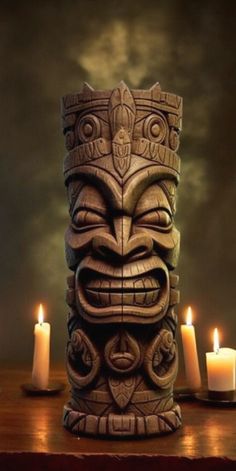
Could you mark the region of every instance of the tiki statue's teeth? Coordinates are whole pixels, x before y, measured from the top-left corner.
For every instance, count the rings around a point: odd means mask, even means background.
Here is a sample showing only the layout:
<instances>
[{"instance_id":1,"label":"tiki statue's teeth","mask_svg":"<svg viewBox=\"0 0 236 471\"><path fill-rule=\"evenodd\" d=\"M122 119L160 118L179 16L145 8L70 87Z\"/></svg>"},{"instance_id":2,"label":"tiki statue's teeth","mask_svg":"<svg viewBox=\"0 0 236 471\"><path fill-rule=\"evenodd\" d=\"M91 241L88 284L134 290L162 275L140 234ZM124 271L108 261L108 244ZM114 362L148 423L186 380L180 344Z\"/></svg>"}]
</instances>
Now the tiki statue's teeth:
<instances>
[{"instance_id":1,"label":"tiki statue's teeth","mask_svg":"<svg viewBox=\"0 0 236 471\"><path fill-rule=\"evenodd\" d=\"M86 296L91 304L95 306L122 305L122 304L129 305L150 306L156 303L159 297L160 285L159 281L150 275L149 277L132 279L133 278L123 279L101 279L103 278L94 279L86 283L84 288Z\"/></svg>"}]
</instances>

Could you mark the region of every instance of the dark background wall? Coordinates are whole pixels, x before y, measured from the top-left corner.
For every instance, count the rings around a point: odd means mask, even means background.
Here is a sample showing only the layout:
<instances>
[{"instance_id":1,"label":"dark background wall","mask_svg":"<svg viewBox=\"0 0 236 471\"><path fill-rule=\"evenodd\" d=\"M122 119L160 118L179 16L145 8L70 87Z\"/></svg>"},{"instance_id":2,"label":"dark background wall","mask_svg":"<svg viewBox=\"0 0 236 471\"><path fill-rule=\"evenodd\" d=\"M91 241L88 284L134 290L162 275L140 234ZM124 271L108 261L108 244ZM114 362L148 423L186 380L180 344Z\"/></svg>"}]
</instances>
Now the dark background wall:
<instances>
[{"instance_id":1,"label":"dark background wall","mask_svg":"<svg viewBox=\"0 0 236 471\"><path fill-rule=\"evenodd\" d=\"M179 270L181 278L181 302L178 311L181 324L184 308L190 303L194 309L200 356L204 365L204 352L211 349L211 335L213 327L219 326L223 345L235 347L236 281L235 269L236 257L236 184L236 162L235 147L236 125L235 113L236 105L236 8L231 1L193 1L189 0L135 1L54 0L23 2L1 1L0 36L1 65L0 82L1 157L0 162L1 219L0 326L0 364L5 365L23 364L30 367L32 361L33 339L32 332L36 317L35 309L38 302L45 302L47 319L52 323L52 362L63 362L66 337L66 306L64 302L65 280L67 273L64 257L63 235L67 222L67 209L62 174L64 143L61 131L59 99L63 94L80 90L83 81L87 81L95 88L112 88L123 78L131 88L148 88L156 81L160 81L163 90L174 92L184 97L184 123L180 153L182 160L182 179L179 191L177 224L183 234Z\"/></svg>"}]
</instances>

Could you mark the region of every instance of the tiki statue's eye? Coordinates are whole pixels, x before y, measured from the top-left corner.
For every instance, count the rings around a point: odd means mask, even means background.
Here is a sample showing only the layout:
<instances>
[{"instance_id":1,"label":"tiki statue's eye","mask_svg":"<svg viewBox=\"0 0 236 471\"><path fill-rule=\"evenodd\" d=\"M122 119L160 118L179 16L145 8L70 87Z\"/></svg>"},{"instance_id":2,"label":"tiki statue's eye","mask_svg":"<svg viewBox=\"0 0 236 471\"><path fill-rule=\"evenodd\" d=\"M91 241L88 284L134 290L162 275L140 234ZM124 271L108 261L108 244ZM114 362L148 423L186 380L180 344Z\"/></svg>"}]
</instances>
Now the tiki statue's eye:
<instances>
[{"instance_id":1,"label":"tiki statue's eye","mask_svg":"<svg viewBox=\"0 0 236 471\"><path fill-rule=\"evenodd\" d=\"M171 229L172 225L172 218L171 214L167 210L163 208L159 208L145 213L138 217L137 217L135 222L137 226L142 226L156 230L165 231L167 231Z\"/></svg>"},{"instance_id":2,"label":"tiki statue's eye","mask_svg":"<svg viewBox=\"0 0 236 471\"><path fill-rule=\"evenodd\" d=\"M74 228L76 229L83 230L87 230L92 229L106 225L106 218L94 211L86 209L79 209L79 210L75 212L72 218L72 223Z\"/></svg>"},{"instance_id":3,"label":"tiki statue's eye","mask_svg":"<svg viewBox=\"0 0 236 471\"><path fill-rule=\"evenodd\" d=\"M92 141L100 137L101 132L99 119L94 115L90 114L91 115L86 115L82 117L79 121L78 126L78 136L80 141L83 142L87 142Z\"/></svg>"},{"instance_id":4,"label":"tiki statue's eye","mask_svg":"<svg viewBox=\"0 0 236 471\"><path fill-rule=\"evenodd\" d=\"M151 114L151 115L147 117L144 123L144 136L149 140L153 142L159 143L163 142L166 136L167 130L167 126L164 117L161 116L157 114Z\"/></svg>"}]
</instances>

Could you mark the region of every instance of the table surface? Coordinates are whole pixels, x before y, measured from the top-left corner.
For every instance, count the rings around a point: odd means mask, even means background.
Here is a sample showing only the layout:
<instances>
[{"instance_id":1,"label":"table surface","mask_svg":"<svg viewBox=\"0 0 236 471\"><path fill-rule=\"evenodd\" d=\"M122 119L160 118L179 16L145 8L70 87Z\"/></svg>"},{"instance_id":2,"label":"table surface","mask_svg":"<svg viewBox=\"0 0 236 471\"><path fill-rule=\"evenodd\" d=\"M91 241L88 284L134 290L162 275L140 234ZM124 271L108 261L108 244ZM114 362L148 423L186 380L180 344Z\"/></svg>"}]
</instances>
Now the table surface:
<instances>
[{"instance_id":1,"label":"table surface","mask_svg":"<svg viewBox=\"0 0 236 471\"><path fill-rule=\"evenodd\" d=\"M208 406L195 401L181 403L183 422L182 427L174 433L159 437L137 440L120 440L116 439L108 440L73 436L61 426L62 407L69 397L69 385L60 395L52 397L28 397L21 390L21 384L30 380L30 372L15 370L0 371L0 453L9 452L55 453L78 454L104 454L127 455L133 454L148 455L162 455L182 457L226 457L232 460L236 460L236 408L223 408ZM52 378L67 384L66 373L61 369L53 372Z\"/></svg>"}]
</instances>

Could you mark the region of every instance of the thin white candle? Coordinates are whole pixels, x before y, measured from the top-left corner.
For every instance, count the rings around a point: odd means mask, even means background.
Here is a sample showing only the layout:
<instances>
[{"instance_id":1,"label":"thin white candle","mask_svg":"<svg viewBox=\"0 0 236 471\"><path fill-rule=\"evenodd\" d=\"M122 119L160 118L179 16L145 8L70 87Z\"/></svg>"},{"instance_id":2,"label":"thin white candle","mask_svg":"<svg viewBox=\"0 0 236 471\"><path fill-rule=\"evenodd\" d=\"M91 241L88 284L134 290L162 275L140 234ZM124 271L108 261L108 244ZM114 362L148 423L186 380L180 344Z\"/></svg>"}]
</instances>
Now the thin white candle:
<instances>
[{"instance_id":1,"label":"thin white candle","mask_svg":"<svg viewBox=\"0 0 236 471\"><path fill-rule=\"evenodd\" d=\"M214 330L214 347L213 345L214 352L207 352L206 355L207 368L208 388L209 391L233 391L235 388L235 355L234 351L230 354L229 350L226 352L222 349L219 348L219 339L218 330L216 327Z\"/></svg>"},{"instance_id":2,"label":"thin white candle","mask_svg":"<svg viewBox=\"0 0 236 471\"><path fill-rule=\"evenodd\" d=\"M38 322L34 328L34 341L35 339L34 348L33 364L32 375L32 381L33 385L39 389L46 389L48 386L49 373L50 353L50 323L44 322L43 315L43 308L41 303L38 312Z\"/></svg>"},{"instance_id":3,"label":"thin white candle","mask_svg":"<svg viewBox=\"0 0 236 471\"><path fill-rule=\"evenodd\" d=\"M186 323L185 325L181 325L181 331L183 347L185 367L186 376L187 384L190 389L194 391L199 390L201 386L201 380L197 349L195 333L195 329L192 323L192 310L190 305L187 310Z\"/></svg>"}]
</instances>

